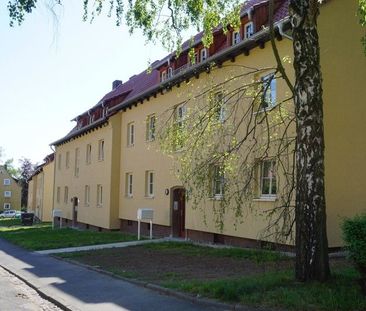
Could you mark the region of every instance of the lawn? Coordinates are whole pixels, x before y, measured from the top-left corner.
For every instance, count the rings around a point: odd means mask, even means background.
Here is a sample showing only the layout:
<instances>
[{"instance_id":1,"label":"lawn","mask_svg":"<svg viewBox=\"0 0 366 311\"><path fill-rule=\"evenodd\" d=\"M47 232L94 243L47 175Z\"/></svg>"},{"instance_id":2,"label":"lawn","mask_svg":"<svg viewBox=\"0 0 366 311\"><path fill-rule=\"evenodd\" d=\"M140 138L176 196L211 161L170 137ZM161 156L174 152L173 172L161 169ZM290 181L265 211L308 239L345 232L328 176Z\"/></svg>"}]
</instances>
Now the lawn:
<instances>
[{"instance_id":1,"label":"lawn","mask_svg":"<svg viewBox=\"0 0 366 311\"><path fill-rule=\"evenodd\" d=\"M21 219L13 218L0 218L0 227L5 227L16 226L20 226L21 224Z\"/></svg>"},{"instance_id":2,"label":"lawn","mask_svg":"<svg viewBox=\"0 0 366 311\"><path fill-rule=\"evenodd\" d=\"M108 232L97 232L88 230L82 231L69 228L56 229L52 229L52 225L49 223L33 225L33 226L5 226L6 222L0 221L0 237L5 239L15 244L30 250L42 250L89 245L130 241L138 239L135 235L126 234L114 231ZM8 222L9 225L12 223Z\"/></svg>"},{"instance_id":3,"label":"lawn","mask_svg":"<svg viewBox=\"0 0 366 311\"><path fill-rule=\"evenodd\" d=\"M166 287L196 295L212 298L231 303L241 303L245 305L263 306L285 310L366 310L366 300L361 294L357 284L358 274L346 259L332 259L331 263L333 275L329 282L322 284L316 282L305 284L294 281L292 272L293 260L275 252L242 249L238 248L215 248L199 246L188 243L164 242L117 249L109 249L84 252L61 254L59 256L97 267L121 276L157 284Z\"/></svg>"}]
</instances>

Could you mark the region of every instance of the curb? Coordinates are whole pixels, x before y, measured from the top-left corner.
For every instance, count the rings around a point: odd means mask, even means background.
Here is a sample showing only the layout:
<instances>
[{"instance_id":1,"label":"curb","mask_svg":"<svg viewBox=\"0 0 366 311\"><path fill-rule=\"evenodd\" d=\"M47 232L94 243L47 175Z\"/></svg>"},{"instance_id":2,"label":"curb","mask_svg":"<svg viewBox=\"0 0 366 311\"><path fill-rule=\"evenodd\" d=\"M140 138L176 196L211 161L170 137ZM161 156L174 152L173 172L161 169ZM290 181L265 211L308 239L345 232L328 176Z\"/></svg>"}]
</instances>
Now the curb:
<instances>
[{"instance_id":1,"label":"curb","mask_svg":"<svg viewBox=\"0 0 366 311\"><path fill-rule=\"evenodd\" d=\"M64 304L50 296L44 293L41 289L34 285L24 278L16 273L12 271L6 267L2 265L0 265L0 267L9 273L22 281L28 286L30 287L38 293L40 297L52 303L64 311L76 311L71 309L66 305Z\"/></svg>"},{"instance_id":2,"label":"curb","mask_svg":"<svg viewBox=\"0 0 366 311\"><path fill-rule=\"evenodd\" d=\"M49 255L54 258L61 261L65 261L75 265L80 266L93 271L121 280L134 284L138 286L150 289L159 293L185 300L189 301L193 303L206 306L213 307L223 310L244 311L270 311L274 310L261 307L251 307L239 304L232 304L220 302L216 300L208 298L198 296L191 295L171 289L160 286L149 282L132 279L117 275L110 272L94 266L89 265L70 259L58 257L54 255Z\"/></svg>"}]
</instances>

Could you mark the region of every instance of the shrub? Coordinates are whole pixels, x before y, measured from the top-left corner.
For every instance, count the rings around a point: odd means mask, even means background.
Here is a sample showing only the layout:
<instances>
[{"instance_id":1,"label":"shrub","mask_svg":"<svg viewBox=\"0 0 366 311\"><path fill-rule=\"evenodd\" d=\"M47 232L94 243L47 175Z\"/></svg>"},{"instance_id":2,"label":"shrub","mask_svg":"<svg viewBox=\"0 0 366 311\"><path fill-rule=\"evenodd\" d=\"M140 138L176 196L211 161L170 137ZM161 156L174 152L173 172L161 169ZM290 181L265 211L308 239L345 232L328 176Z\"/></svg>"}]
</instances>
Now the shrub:
<instances>
[{"instance_id":1,"label":"shrub","mask_svg":"<svg viewBox=\"0 0 366 311\"><path fill-rule=\"evenodd\" d=\"M349 219L345 219L342 225L343 235L347 250L349 251L349 257L354 261L357 268L361 274L361 278L360 283L364 295L366 295L366 213Z\"/></svg>"}]
</instances>

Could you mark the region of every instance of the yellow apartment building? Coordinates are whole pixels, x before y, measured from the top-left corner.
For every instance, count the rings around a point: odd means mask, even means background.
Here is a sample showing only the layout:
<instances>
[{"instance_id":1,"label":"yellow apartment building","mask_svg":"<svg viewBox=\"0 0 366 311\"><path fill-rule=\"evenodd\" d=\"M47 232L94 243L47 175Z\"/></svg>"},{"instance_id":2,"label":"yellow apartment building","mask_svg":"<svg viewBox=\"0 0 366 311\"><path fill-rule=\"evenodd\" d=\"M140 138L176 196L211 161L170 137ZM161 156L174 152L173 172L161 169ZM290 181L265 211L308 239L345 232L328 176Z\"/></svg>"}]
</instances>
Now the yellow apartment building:
<instances>
[{"instance_id":1,"label":"yellow apartment building","mask_svg":"<svg viewBox=\"0 0 366 311\"><path fill-rule=\"evenodd\" d=\"M52 221L53 198L54 168L54 154L49 154L44 160L44 164L39 165L28 181L28 204L27 208L28 212L33 212L37 218L44 222Z\"/></svg>"},{"instance_id":2,"label":"yellow apartment building","mask_svg":"<svg viewBox=\"0 0 366 311\"><path fill-rule=\"evenodd\" d=\"M224 195L220 182L213 182L211 192L198 208L193 208L192 202L186 200L187 190L183 188L175 174L179 168L173 158L161 152L158 139L158 130L168 124L166 117L169 113L179 122L184 122L185 116L193 112L198 113L212 95L225 96L244 84L255 83L266 87L264 99L269 100L263 111L256 111L253 115L267 114L273 120L280 108L276 104L289 97L289 90L281 78L271 76L274 71L275 62L269 40L267 24L268 2L253 0L247 3L242 12L242 24L239 30L231 29L226 35L220 31L214 32L214 43L208 50L202 46L200 33L194 39L195 61L188 57L189 44L183 45L183 51L178 57L172 54L152 64L152 73L143 72L130 78L127 82L115 81L112 90L98 104L76 118L76 126L68 135L52 144L56 147L55 169L54 208L61 210L64 218L81 226L120 230L131 232L137 232L136 216L138 208L150 208L154 210L153 233L157 236L174 236L196 240L242 245L257 246L259 240L268 240L261 235L268 221L259 214L278 205L284 174L279 170L276 175L271 160L271 146L267 159L261 158L250 204L252 208L239 217L233 210L226 213L223 228L219 228L214 210ZM363 54L360 42L362 31L356 15L357 4L349 1L331 0L322 5L319 26L324 95L324 119L326 146L325 163L328 237L330 247L340 247L342 242L339 226L342 218L364 212L366 204L363 188L366 169L363 163L366 155L365 124L366 109L360 100L363 96L363 83L366 79L366 58ZM275 16L276 42L281 56L285 59L284 65L289 76L293 80L291 35L287 9L288 1L276 1ZM246 98L235 115L245 112L250 102ZM236 122L233 114L228 113L227 120L229 125ZM73 206L70 199L75 197L79 200L77 206ZM148 223L141 228L147 234L149 227ZM291 114L291 102L284 104ZM282 242L292 245L291 239ZM253 152L252 161L257 156Z\"/></svg>"},{"instance_id":3,"label":"yellow apartment building","mask_svg":"<svg viewBox=\"0 0 366 311\"><path fill-rule=\"evenodd\" d=\"M4 165L0 165L0 211L11 210L21 210L21 187L18 183L16 179L11 176Z\"/></svg>"}]
</instances>

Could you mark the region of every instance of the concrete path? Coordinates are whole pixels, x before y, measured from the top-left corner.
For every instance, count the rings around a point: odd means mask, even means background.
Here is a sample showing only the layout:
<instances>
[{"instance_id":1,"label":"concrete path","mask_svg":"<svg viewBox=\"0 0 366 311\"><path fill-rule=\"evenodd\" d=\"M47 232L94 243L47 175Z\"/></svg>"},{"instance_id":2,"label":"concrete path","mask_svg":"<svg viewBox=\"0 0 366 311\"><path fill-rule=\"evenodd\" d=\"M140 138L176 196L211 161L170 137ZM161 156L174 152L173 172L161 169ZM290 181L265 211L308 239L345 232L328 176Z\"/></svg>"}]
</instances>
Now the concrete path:
<instances>
[{"instance_id":1,"label":"concrete path","mask_svg":"<svg viewBox=\"0 0 366 311\"><path fill-rule=\"evenodd\" d=\"M164 239L165 238L161 239L145 240L136 241L122 242L103 244L95 245L91 245L75 247L64 248L45 250L40 251L36 251L36 253L41 254L52 254L61 253L74 252L83 251L94 250L112 248L119 248L140 245L150 243L156 243L171 240L170 238Z\"/></svg>"},{"instance_id":2,"label":"concrete path","mask_svg":"<svg viewBox=\"0 0 366 311\"><path fill-rule=\"evenodd\" d=\"M140 310L179 311L218 310L224 310L224 308L215 308L192 303L175 297L163 295L149 289L132 284L88 269L83 267L59 260L46 255L27 251L0 239L0 265L4 268L13 273L32 286L45 296L60 304L65 310L82 311L94 310L99 311L129 310L134 311ZM146 257L146 265L150 262Z\"/></svg>"}]
</instances>

